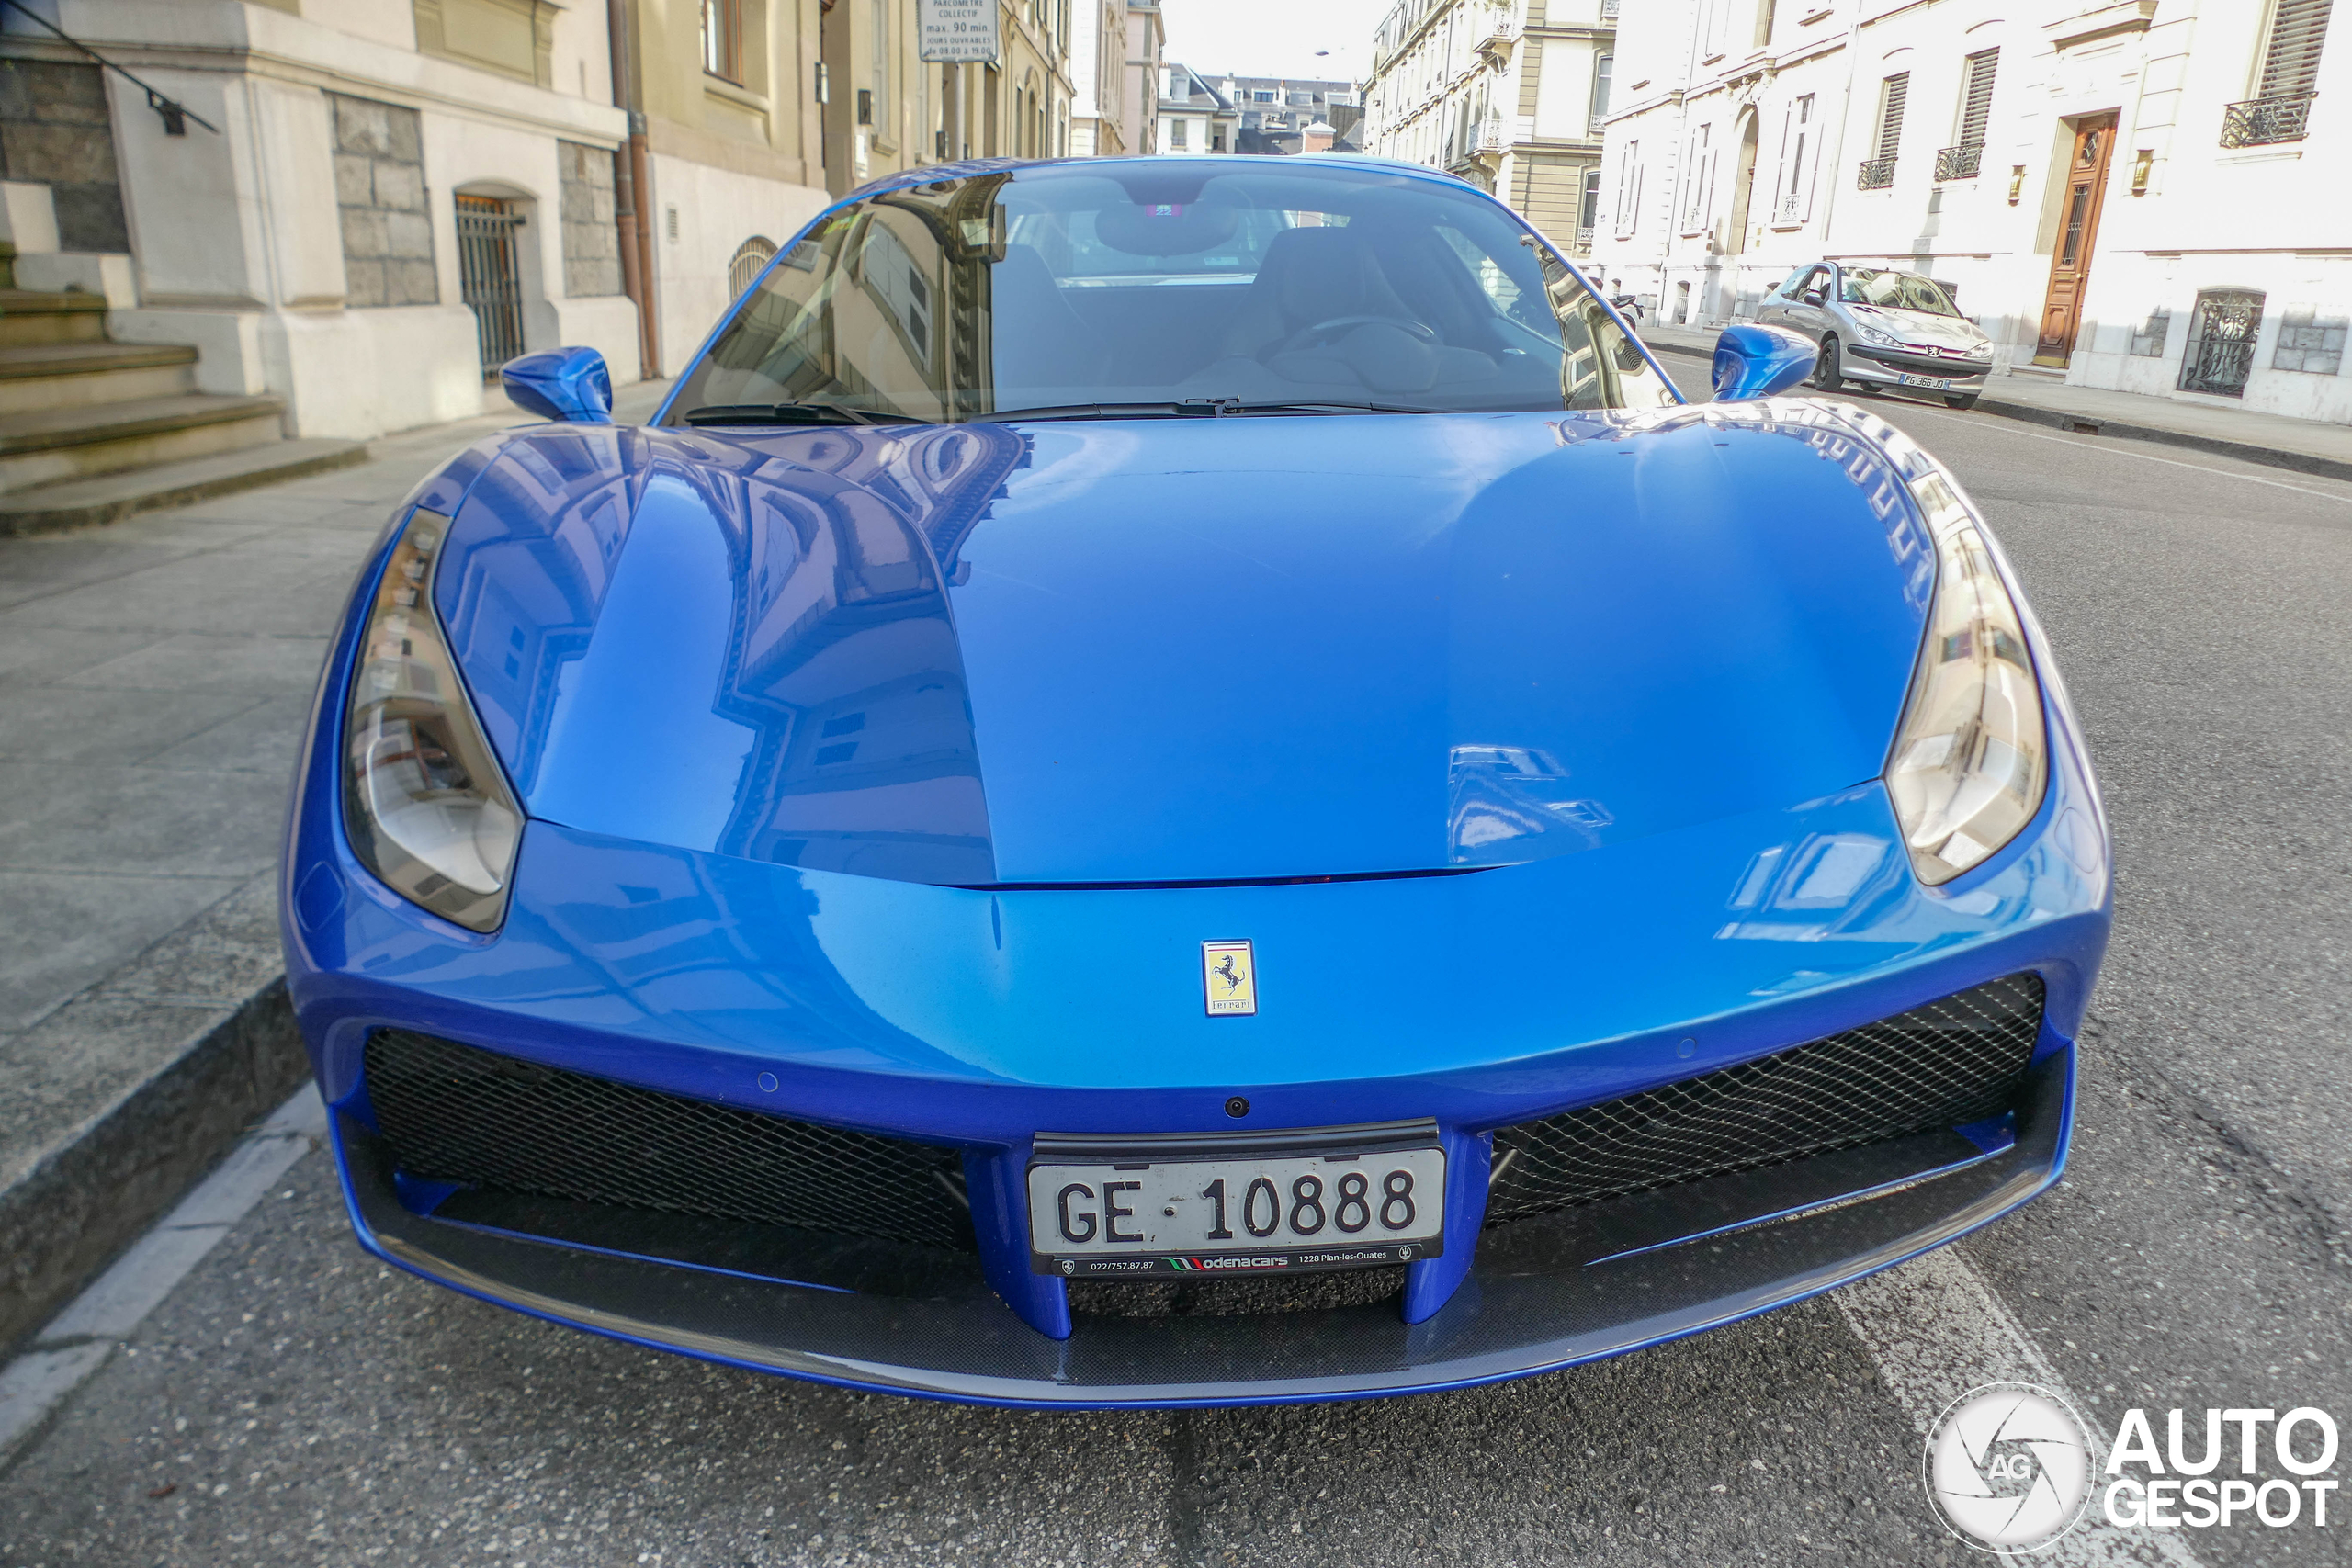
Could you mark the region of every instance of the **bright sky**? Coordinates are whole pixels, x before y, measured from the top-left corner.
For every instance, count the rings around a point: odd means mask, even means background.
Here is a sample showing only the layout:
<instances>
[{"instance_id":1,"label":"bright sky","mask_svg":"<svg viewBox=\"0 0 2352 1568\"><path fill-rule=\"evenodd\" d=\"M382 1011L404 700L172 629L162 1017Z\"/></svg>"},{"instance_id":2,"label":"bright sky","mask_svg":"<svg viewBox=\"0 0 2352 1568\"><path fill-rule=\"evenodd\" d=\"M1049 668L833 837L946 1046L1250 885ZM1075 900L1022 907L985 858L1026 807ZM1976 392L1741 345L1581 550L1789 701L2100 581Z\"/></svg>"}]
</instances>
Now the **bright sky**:
<instances>
[{"instance_id":1,"label":"bright sky","mask_svg":"<svg viewBox=\"0 0 2352 1568\"><path fill-rule=\"evenodd\" d=\"M1230 74L1359 81L1370 73L1373 34L1396 0L1162 0L1167 60L1190 66L1207 75Z\"/></svg>"}]
</instances>

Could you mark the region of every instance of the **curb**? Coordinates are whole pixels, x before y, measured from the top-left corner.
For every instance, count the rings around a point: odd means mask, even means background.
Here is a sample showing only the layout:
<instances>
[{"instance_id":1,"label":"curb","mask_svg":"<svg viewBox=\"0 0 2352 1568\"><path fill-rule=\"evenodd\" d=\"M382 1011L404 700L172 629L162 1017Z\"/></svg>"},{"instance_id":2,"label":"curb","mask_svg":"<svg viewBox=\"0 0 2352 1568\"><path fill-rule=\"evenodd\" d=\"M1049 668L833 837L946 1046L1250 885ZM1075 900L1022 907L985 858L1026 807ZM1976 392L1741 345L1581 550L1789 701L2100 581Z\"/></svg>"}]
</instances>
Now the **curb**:
<instances>
[{"instance_id":1,"label":"curb","mask_svg":"<svg viewBox=\"0 0 2352 1568\"><path fill-rule=\"evenodd\" d=\"M2184 448L2312 476L2352 480L2352 462L2128 422L2089 417L2041 406L2007 401L1988 394L1980 396L1973 411L2078 434L2128 439ZM1679 355L1711 365L1710 351L1645 339L1642 340L1654 354Z\"/></svg>"},{"instance_id":2,"label":"curb","mask_svg":"<svg viewBox=\"0 0 2352 1568\"><path fill-rule=\"evenodd\" d=\"M2260 465L2326 478L2352 480L2352 462L2125 422L2085 417L2042 407L2003 401L1985 396L1975 405L1978 411L2080 434L2124 438L2196 450Z\"/></svg>"},{"instance_id":3,"label":"curb","mask_svg":"<svg viewBox=\"0 0 2352 1568\"><path fill-rule=\"evenodd\" d=\"M182 1197L257 1120L268 1114L304 1081L310 1071L281 975L275 976L221 1018L186 1039L175 1053L45 1150L29 1169L0 1190L0 1345L13 1344L39 1328L82 1284Z\"/></svg>"}]
</instances>

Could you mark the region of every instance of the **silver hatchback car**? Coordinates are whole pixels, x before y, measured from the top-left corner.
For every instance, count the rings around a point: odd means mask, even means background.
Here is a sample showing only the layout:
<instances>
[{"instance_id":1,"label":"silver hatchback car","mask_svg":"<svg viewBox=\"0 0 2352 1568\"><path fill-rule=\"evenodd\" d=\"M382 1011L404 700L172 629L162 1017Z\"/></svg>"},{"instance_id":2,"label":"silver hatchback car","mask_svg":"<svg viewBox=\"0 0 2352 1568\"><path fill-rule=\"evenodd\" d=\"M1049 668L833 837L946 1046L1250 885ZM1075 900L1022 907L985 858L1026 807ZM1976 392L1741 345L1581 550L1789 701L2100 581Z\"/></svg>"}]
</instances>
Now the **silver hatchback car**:
<instances>
[{"instance_id":1,"label":"silver hatchback car","mask_svg":"<svg viewBox=\"0 0 2352 1568\"><path fill-rule=\"evenodd\" d=\"M1820 345L1813 382L1820 390L1835 391L1846 381L1941 395L1953 408L1970 408L1983 389L1994 354L1991 340L1957 310L1945 287L1919 274L1823 262L1802 266L1758 305L1757 320L1802 333Z\"/></svg>"}]
</instances>

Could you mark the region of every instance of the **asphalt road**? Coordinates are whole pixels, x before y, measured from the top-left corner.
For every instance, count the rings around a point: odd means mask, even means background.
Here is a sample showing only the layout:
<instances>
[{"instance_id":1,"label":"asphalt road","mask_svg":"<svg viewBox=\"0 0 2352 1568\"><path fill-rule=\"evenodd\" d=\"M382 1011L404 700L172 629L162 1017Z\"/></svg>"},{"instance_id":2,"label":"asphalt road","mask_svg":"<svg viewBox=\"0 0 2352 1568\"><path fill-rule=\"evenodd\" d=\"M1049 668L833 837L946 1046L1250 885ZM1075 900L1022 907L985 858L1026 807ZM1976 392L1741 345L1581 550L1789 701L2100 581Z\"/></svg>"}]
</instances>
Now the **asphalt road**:
<instances>
[{"instance_id":1,"label":"asphalt road","mask_svg":"<svg viewBox=\"0 0 2352 1568\"><path fill-rule=\"evenodd\" d=\"M1922 1400L2007 1358L2065 1384L2098 1427L2132 1405L2188 1408L2317 1406L2352 1422L2352 1266L2343 1227L2351 1210L2352 664L2344 597L2352 581L2352 485L1882 400L1876 405L1957 468L2019 564L2089 732L2117 835L2120 925L2086 1033L2080 1134L2058 1190L1923 1267L1744 1325L1596 1366L1480 1391L1355 1404L1208 1413L1041 1416L857 1395L706 1367L536 1324L387 1272L350 1244L322 1157L299 1163L0 1476L0 1565L293 1562L1242 1564L1972 1562L1928 1513L1918 1487ZM2045 1562L2352 1562L2352 1522L2085 1535Z\"/></svg>"}]
</instances>

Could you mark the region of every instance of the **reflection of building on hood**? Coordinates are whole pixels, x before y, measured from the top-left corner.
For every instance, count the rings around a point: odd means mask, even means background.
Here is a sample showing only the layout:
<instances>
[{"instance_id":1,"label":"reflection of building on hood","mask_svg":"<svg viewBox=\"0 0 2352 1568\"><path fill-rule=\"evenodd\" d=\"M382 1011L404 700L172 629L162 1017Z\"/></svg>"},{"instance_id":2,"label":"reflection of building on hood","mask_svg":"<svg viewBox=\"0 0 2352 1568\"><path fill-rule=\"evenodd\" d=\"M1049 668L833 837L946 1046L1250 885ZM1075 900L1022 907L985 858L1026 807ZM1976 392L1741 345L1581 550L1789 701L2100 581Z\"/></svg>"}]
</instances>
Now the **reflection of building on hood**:
<instances>
[{"instance_id":1,"label":"reflection of building on hood","mask_svg":"<svg viewBox=\"0 0 2352 1568\"><path fill-rule=\"evenodd\" d=\"M993 861L962 660L946 607L945 590L963 577L960 547L1028 455L1027 438L1001 424L966 424L884 438L828 432L795 442L794 461L766 462L745 501L747 566L729 680L715 706L757 732L722 848L755 859L917 880L989 881Z\"/></svg>"},{"instance_id":2,"label":"reflection of building on hood","mask_svg":"<svg viewBox=\"0 0 2352 1568\"><path fill-rule=\"evenodd\" d=\"M1566 772L1549 752L1537 749L1495 745L1457 745L1451 751L1449 772L1449 861L1454 864L1497 864L1547 857L1597 846L1600 830L1614 823L1612 815L1598 802L1573 796Z\"/></svg>"}]
</instances>

